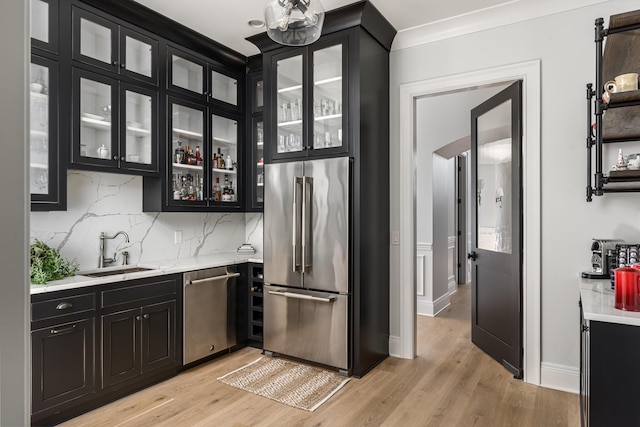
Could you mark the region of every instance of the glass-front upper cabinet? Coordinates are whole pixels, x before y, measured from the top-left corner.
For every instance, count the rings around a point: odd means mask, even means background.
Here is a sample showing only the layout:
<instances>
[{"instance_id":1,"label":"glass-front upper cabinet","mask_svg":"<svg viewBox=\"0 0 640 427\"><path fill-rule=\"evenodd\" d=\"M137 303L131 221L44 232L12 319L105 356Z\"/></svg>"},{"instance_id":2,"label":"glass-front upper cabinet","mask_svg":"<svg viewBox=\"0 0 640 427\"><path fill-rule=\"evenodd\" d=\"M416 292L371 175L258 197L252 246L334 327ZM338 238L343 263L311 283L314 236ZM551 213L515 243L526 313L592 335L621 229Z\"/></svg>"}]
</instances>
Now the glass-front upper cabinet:
<instances>
[{"instance_id":1,"label":"glass-front upper cabinet","mask_svg":"<svg viewBox=\"0 0 640 427\"><path fill-rule=\"evenodd\" d=\"M238 119L213 114L209 115L209 109L196 103L169 96L171 140L170 156L171 186L168 197L170 206L211 207L232 205L238 207L242 199L238 157L239 153L238 138Z\"/></svg>"},{"instance_id":2,"label":"glass-front upper cabinet","mask_svg":"<svg viewBox=\"0 0 640 427\"><path fill-rule=\"evenodd\" d=\"M31 45L52 52L58 52L58 0L30 0L31 9L30 16L31 40Z\"/></svg>"},{"instance_id":3,"label":"glass-front upper cabinet","mask_svg":"<svg viewBox=\"0 0 640 427\"><path fill-rule=\"evenodd\" d=\"M206 168L205 143L206 108L184 101L170 100L170 110L171 114L169 119L171 139L170 166L172 180L169 197L171 205L186 206L198 205L206 206L208 198L207 187L205 181L209 175Z\"/></svg>"},{"instance_id":4,"label":"glass-front upper cabinet","mask_svg":"<svg viewBox=\"0 0 640 427\"><path fill-rule=\"evenodd\" d=\"M332 37L304 48L274 54L271 58L270 78L274 80L271 102L270 124L276 123L268 127L270 137L268 155L271 159L282 159L312 156L328 156L348 153L347 128L347 53L348 43L346 37Z\"/></svg>"},{"instance_id":5,"label":"glass-front upper cabinet","mask_svg":"<svg viewBox=\"0 0 640 427\"><path fill-rule=\"evenodd\" d=\"M247 88L249 108L247 134L248 139L247 162L247 167L250 174L247 178L247 203L246 210L259 212L263 210L264 196L264 179L265 137L265 130L263 114L264 84L261 70L253 72L247 76L248 82Z\"/></svg>"},{"instance_id":6,"label":"glass-front upper cabinet","mask_svg":"<svg viewBox=\"0 0 640 427\"><path fill-rule=\"evenodd\" d=\"M238 108L238 100L241 95L237 78L223 73L215 66L204 59L175 48L168 47L169 74L168 87L178 93L186 96L193 97L225 107Z\"/></svg>"},{"instance_id":7,"label":"glass-front upper cabinet","mask_svg":"<svg viewBox=\"0 0 640 427\"><path fill-rule=\"evenodd\" d=\"M72 154L72 165L95 168L125 169L131 172L154 172L158 171L157 152L157 91L123 83L113 79L81 70L75 69L73 91L74 115Z\"/></svg>"},{"instance_id":8,"label":"glass-front upper cabinet","mask_svg":"<svg viewBox=\"0 0 640 427\"><path fill-rule=\"evenodd\" d=\"M154 84L158 82L158 69L157 65L158 51L158 42L147 36L80 8L73 7L73 59L119 74L127 76Z\"/></svg>"},{"instance_id":9,"label":"glass-front upper cabinet","mask_svg":"<svg viewBox=\"0 0 640 427\"><path fill-rule=\"evenodd\" d=\"M32 55L30 70L30 136L29 140L30 150L30 189L32 205L32 210L58 210L65 209L65 194L61 189L66 182L66 177L59 176L61 157L58 142L58 119L57 96L58 87L57 62Z\"/></svg>"}]
</instances>

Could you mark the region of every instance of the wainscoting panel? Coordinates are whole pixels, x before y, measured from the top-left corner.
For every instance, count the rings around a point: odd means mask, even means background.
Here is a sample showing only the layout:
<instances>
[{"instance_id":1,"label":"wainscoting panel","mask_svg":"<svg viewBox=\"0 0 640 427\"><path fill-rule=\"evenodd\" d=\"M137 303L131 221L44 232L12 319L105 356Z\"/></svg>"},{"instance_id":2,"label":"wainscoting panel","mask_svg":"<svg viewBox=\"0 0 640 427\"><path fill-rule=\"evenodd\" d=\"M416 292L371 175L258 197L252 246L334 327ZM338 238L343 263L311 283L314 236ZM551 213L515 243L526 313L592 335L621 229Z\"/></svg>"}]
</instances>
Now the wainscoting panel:
<instances>
[{"instance_id":1,"label":"wainscoting panel","mask_svg":"<svg viewBox=\"0 0 640 427\"><path fill-rule=\"evenodd\" d=\"M455 277L457 267L456 252L456 237L451 235L448 239L448 290L449 296L457 291L456 275Z\"/></svg>"}]
</instances>

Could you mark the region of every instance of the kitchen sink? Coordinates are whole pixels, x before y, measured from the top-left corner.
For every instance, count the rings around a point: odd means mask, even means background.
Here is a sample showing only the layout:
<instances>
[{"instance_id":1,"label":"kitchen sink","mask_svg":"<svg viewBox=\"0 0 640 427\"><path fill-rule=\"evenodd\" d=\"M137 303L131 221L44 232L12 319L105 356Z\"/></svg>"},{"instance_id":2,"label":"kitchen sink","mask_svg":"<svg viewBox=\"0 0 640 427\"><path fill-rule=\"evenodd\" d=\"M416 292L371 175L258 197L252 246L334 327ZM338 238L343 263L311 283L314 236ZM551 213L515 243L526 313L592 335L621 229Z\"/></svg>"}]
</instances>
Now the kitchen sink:
<instances>
[{"instance_id":1,"label":"kitchen sink","mask_svg":"<svg viewBox=\"0 0 640 427\"><path fill-rule=\"evenodd\" d=\"M96 271L85 273L79 273L79 275L91 277L102 277L116 275L131 273L139 272L144 271L153 270L152 268L138 267L126 267L122 268L113 270Z\"/></svg>"}]
</instances>

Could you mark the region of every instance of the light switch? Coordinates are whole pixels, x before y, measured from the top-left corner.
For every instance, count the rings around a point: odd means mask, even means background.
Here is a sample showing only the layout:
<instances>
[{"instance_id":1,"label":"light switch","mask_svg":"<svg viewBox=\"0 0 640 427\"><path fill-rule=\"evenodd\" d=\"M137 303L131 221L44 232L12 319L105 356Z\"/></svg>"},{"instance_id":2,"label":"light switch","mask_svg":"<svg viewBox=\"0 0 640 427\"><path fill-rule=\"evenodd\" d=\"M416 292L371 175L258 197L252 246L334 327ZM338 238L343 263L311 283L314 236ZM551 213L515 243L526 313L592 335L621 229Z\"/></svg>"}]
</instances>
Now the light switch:
<instances>
[{"instance_id":1,"label":"light switch","mask_svg":"<svg viewBox=\"0 0 640 427\"><path fill-rule=\"evenodd\" d=\"M175 244L179 244L183 243L183 234L182 230L176 230L174 233L174 242Z\"/></svg>"},{"instance_id":2,"label":"light switch","mask_svg":"<svg viewBox=\"0 0 640 427\"><path fill-rule=\"evenodd\" d=\"M399 245L400 241L399 232L397 231L392 231L391 234L391 244L394 245Z\"/></svg>"}]
</instances>

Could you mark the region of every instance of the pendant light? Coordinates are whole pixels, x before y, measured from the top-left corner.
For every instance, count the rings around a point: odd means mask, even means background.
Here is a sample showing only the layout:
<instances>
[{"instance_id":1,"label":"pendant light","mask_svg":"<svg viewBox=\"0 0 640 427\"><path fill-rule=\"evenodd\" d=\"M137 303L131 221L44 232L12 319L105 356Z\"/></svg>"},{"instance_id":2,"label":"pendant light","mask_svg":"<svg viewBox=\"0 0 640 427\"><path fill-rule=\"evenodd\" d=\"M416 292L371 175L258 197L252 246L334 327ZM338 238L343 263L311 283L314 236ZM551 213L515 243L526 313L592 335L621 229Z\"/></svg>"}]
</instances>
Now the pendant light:
<instances>
[{"instance_id":1,"label":"pendant light","mask_svg":"<svg viewBox=\"0 0 640 427\"><path fill-rule=\"evenodd\" d=\"M320 0L268 0L265 9L265 20L267 29L267 33L271 39L280 44L291 46L301 46L310 44L316 41L320 37L324 20L324 10Z\"/></svg>"}]
</instances>

